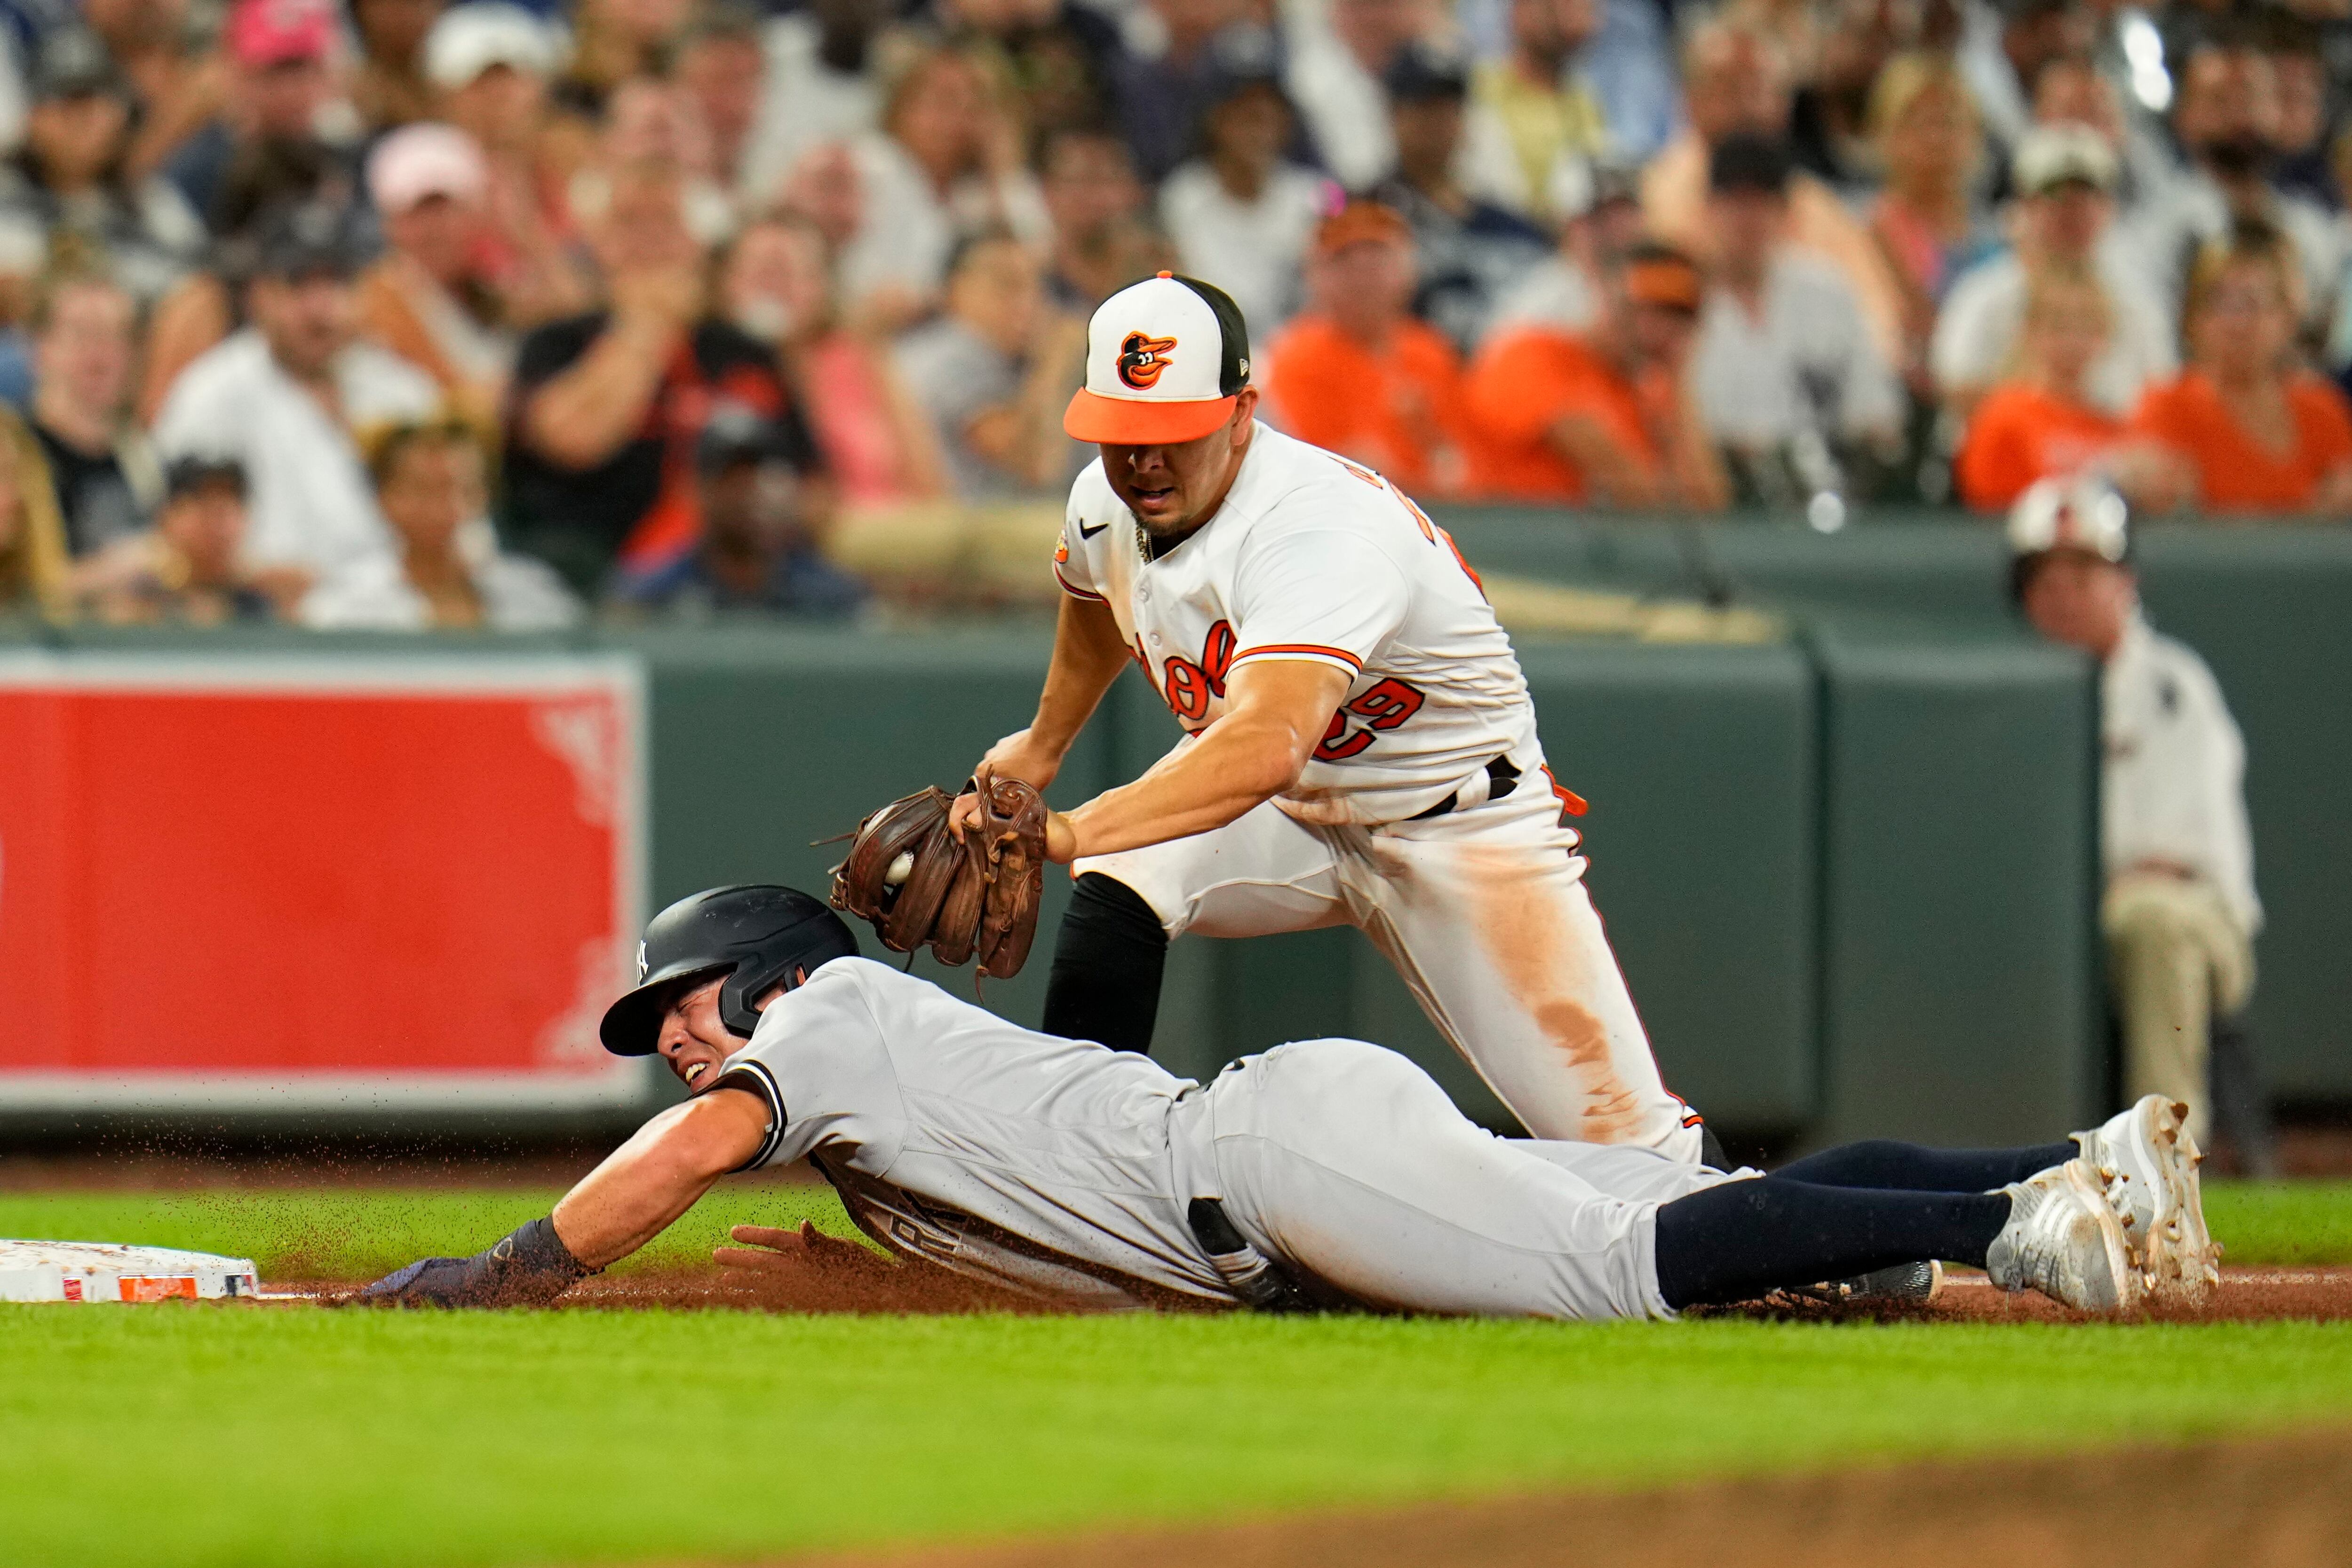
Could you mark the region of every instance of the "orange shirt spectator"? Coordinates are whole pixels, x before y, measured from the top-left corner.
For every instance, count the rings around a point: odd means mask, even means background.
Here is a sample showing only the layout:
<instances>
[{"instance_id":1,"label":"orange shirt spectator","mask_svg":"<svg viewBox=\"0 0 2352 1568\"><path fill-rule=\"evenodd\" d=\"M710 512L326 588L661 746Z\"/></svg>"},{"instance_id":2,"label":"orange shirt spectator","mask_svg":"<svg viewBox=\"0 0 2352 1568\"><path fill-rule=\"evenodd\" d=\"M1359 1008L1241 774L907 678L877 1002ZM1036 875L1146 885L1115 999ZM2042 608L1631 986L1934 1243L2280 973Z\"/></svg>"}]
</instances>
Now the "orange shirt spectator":
<instances>
[{"instance_id":1,"label":"orange shirt spectator","mask_svg":"<svg viewBox=\"0 0 2352 1568\"><path fill-rule=\"evenodd\" d=\"M1359 201L1319 225L1307 267L1310 307L1271 340L1262 365L1271 422L1288 434L1374 468L1408 491L1457 498L1472 492L1472 468L1458 357L1444 336L1409 313L1417 278L1412 230L1397 213L1380 204Z\"/></svg>"},{"instance_id":2,"label":"orange shirt spectator","mask_svg":"<svg viewBox=\"0 0 2352 1568\"><path fill-rule=\"evenodd\" d=\"M1265 359L1271 422L1294 436L1374 467L1406 491L1456 497L1472 492L1472 466L1465 455L1461 365L1449 341L1424 323L1408 319L1392 328L1384 348L1376 350L1328 318L1311 314L1297 319L1274 340Z\"/></svg>"},{"instance_id":3,"label":"orange shirt spectator","mask_svg":"<svg viewBox=\"0 0 2352 1568\"><path fill-rule=\"evenodd\" d=\"M2172 451L2193 470L2191 505L2210 512L2334 514L2352 507L2352 411L2338 390L2298 367L2294 353L2296 259L2284 237L2263 225L2242 223L2227 239L2210 245L2192 268L2185 313L2191 367L2175 382L2147 391L2134 419L2135 427Z\"/></svg>"},{"instance_id":4,"label":"orange shirt spectator","mask_svg":"<svg viewBox=\"0 0 2352 1568\"><path fill-rule=\"evenodd\" d=\"M1972 414L1955 469L1959 492L1967 506L1982 512L2005 509L2038 478L2070 476L2090 465L2130 434L2124 423L2095 408L2061 398L2031 382L2011 382L1989 393Z\"/></svg>"},{"instance_id":5,"label":"orange shirt spectator","mask_svg":"<svg viewBox=\"0 0 2352 1568\"><path fill-rule=\"evenodd\" d=\"M1465 382L1467 406L1488 437L1485 487L1494 498L1580 503L1588 497L1587 477L1552 443L1549 432L1560 419L1580 415L1594 423L1645 469L1654 470L1657 459L1636 388L1580 337L1539 326L1501 333L1479 354Z\"/></svg>"},{"instance_id":6,"label":"orange shirt spectator","mask_svg":"<svg viewBox=\"0 0 2352 1568\"><path fill-rule=\"evenodd\" d=\"M2226 406L2213 381L2194 369L2172 383L2149 390L2133 421L2137 428L2185 456L2198 472L2194 506L2208 511L2289 513L2310 510L2328 479L2352 460L2352 418L2343 395L2335 386L2308 372L2294 376L2282 387L2293 438L2278 446L2247 428Z\"/></svg>"},{"instance_id":7,"label":"orange shirt spectator","mask_svg":"<svg viewBox=\"0 0 2352 1568\"><path fill-rule=\"evenodd\" d=\"M2005 510L2039 478L2065 478L2095 465L2136 503L2161 510L2175 503L2185 483L2179 461L2100 406L2091 388L2092 368L2101 361L2114 334L2116 310L2103 281L2088 266L2049 261L2026 270L2016 372L1994 386L1974 409L1955 467L1962 500L1979 511Z\"/></svg>"},{"instance_id":8,"label":"orange shirt spectator","mask_svg":"<svg viewBox=\"0 0 2352 1568\"><path fill-rule=\"evenodd\" d=\"M1581 338L1538 324L1491 339L1469 373L1465 401L1487 444L1487 491L1500 499L1591 503L1632 511L1701 512L1717 510L1728 502L1729 483L1699 411L1689 375L1704 281L1687 255L1649 241L1606 263L1601 312Z\"/></svg>"}]
</instances>

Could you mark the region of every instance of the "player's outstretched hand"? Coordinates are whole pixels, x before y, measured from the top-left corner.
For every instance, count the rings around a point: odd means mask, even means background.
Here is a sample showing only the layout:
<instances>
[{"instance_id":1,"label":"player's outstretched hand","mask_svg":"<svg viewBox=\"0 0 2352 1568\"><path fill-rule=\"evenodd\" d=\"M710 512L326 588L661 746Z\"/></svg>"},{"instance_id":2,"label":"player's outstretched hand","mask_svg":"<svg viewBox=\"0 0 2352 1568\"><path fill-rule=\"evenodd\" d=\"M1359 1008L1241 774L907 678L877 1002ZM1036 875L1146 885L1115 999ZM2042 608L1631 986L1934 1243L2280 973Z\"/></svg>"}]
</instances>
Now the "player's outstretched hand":
<instances>
[{"instance_id":1,"label":"player's outstretched hand","mask_svg":"<svg viewBox=\"0 0 2352 1568\"><path fill-rule=\"evenodd\" d=\"M754 1277L836 1280L893 1273L897 1266L860 1244L820 1232L812 1222L804 1219L797 1230L747 1225L732 1227L730 1237L741 1246L716 1248L712 1257L723 1269L743 1270Z\"/></svg>"},{"instance_id":2,"label":"player's outstretched hand","mask_svg":"<svg viewBox=\"0 0 2352 1568\"><path fill-rule=\"evenodd\" d=\"M349 1300L361 1303L401 1307L442 1307L540 1305L551 1301L593 1270L576 1260L558 1238L550 1218L527 1223L492 1247L468 1258L436 1257L417 1260L368 1285Z\"/></svg>"},{"instance_id":3,"label":"player's outstretched hand","mask_svg":"<svg viewBox=\"0 0 2352 1568\"><path fill-rule=\"evenodd\" d=\"M462 1288L467 1259L436 1257L415 1261L364 1287L357 1295L361 1301L403 1305L459 1305L453 1296Z\"/></svg>"},{"instance_id":4,"label":"player's outstretched hand","mask_svg":"<svg viewBox=\"0 0 2352 1568\"><path fill-rule=\"evenodd\" d=\"M1033 1300L919 1260L902 1261L880 1256L862 1244L824 1234L805 1220L795 1229L739 1225L730 1234L738 1246L717 1248L713 1254L727 1286L749 1304L810 1310L886 1312L1003 1311L1034 1305Z\"/></svg>"}]
</instances>

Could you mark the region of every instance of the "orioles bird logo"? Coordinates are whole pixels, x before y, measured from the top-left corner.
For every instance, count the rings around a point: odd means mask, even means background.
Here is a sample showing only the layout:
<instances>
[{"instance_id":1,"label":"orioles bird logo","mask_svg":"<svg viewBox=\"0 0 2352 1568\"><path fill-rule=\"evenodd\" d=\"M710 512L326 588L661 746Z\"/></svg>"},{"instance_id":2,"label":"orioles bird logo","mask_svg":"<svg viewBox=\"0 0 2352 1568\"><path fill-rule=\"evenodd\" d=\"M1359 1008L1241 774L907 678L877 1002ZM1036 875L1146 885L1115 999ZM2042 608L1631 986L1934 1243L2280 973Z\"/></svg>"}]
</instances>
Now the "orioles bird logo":
<instances>
[{"instance_id":1,"label":"orioles bird logo","mask_svg":"<svg viewBox=\"0 0 2352 1568\"><path fill-rule=\"evenodd\" d=\"M1155 339L1135 330L1128 334L1122 341L1117 362L1117 374L1123 383L1135 390L1147 390L1154 386L1170 363L1170 354L1178 342L1174 338Z\"/></svg>"}]
</instances>

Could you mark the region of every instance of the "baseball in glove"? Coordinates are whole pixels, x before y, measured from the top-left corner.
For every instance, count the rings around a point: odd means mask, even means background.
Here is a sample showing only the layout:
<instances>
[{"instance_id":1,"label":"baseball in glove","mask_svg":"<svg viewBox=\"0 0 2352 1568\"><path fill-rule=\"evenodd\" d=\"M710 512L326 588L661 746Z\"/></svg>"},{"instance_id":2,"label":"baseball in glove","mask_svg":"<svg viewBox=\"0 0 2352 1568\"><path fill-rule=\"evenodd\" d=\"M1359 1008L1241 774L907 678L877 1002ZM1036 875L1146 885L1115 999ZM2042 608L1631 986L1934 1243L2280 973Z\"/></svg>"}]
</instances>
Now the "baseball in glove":
<instances>
[{"instance_id":1,"label":"baseball in glove","mask_svg":"<svg viewBox=\"0 0 2352 1568\"><path fill-rule=\"evenodd\" d=\"M982 773L969 789L977 798L977 818L959 839L949 824L957 798L934 786L893 801L860 822L844 862L834 868L830 896L832 906L868 921L889 950L907 954L927 944L941 963L958 967L978 955L982 977L1007 979L1020 972L1033 944L1039 915L1046 852L1047 809L1037 790L1024 782Z\"/></svg>"}]
</instances>

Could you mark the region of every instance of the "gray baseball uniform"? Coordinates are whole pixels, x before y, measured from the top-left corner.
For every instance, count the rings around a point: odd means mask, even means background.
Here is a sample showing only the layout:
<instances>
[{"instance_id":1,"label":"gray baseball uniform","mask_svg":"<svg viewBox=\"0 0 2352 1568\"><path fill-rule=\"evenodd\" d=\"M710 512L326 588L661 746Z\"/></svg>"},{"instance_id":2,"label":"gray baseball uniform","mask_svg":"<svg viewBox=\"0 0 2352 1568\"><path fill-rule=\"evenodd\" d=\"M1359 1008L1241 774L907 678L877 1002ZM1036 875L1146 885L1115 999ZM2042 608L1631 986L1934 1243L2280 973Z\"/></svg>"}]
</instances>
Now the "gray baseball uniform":
<instances>
[{"instance_id":1,"label":"gray baseball uniform","mask_svg":"<svg viewBox=\"0 0 2352 1568\"><path fill-rule=\"evenodd\" d=\"M768 1135L747 1169L807 1158L834 1184L858 1227L889 1249L1050 1300L1111 1305L1240 1300L1187 1218L1192 1199L1212 1197L1250 1245L1293 1273L1370 1305L1433 1312L1578 1318L1672 1316L1656 1286L1654 1239L1657 1206L1730 1177L1641 1147L1502 1140L1467 1122L1421 1069L1384 1048L1340 1038L1291 1043L1234 1064L1206 1087L1174 1076L1145 1057L1026 1030L879 963L842 957L772 1004L714 1084L755 1092L770 1107Z\"/></svg>"}]
</instances>

